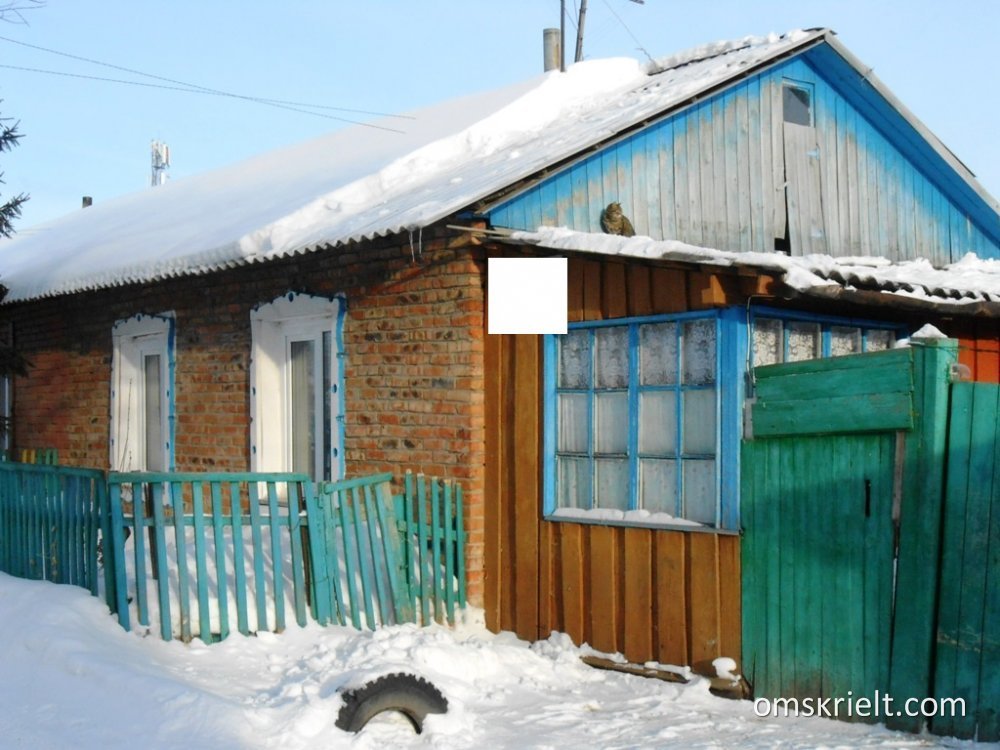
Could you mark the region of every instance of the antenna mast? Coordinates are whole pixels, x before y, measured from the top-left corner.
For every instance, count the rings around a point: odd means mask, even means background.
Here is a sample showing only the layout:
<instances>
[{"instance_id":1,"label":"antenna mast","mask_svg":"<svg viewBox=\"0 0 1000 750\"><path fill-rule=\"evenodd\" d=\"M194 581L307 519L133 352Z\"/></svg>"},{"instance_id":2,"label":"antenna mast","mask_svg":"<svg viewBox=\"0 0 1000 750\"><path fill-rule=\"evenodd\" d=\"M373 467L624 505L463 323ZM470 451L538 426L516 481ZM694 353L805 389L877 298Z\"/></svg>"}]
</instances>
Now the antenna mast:
<instances>
[{"instance_id":1,"label":"antenna mast","mask_svg":"<svg viewBox=\"0 0 1000 750\"><path fill-rule=\"evenodd\" d=\"M170 166L170 161L169 146L154 139L151 144L151 186L156 186L164 184L168 180L169 176L167 172Z\"/></svg>"}]
</instances>

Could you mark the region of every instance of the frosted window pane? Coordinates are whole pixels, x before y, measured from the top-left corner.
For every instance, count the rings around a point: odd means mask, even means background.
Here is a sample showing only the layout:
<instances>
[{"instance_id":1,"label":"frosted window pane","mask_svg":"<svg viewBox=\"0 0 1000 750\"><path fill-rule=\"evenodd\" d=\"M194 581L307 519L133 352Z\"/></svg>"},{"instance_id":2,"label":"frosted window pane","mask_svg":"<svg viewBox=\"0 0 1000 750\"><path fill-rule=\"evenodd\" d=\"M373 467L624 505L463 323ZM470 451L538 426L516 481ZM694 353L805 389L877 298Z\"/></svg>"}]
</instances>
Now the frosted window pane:
<instances>
[{"instance_id":1,"label":"frosted window pane","mask_svg":"<svg viewBox=\"0 0 1000 750\"><path fill-rule=\"evenodd\" d=\"M754 350L754 366L766 365L780 363L782 359L783 350L782 333L782 325L780 320L768 319L757 319L754 324L753 342Z\"/></svg>"},{"instance_id":2,"label":"frosted window pane","mask_svg":"<svg viewBox=\"0 0 1000 750\"><path fill-rule=\"evenodd\" d=\"M640 342L640 357L641 383L645 385L668 385L675 384L677 380L677 344L675 323L641 325L639 332Z\"/></svg>"},{"instance_id":3,"label":"frosted window pane","mask_svg":"<svg viewBox=\"0 0 1000 750\"><path fill-rule=\"evenodd\" d=\"M652 512L665 512L676 517L677 513L676 495L677 461L673 460L653 459L641 459L640 464L640 485L641 507Z\"/></svg>"},{"instance_id":4,"label":"frosted window pane","mask_svg":"<svg viewBox=\"0 0 1000 750\"><path fill-rule=\"evenodd\" d=\"M708 384L714 382L716 365L716 325L714 320L699 320L683 324L683 382L687 384Z\"/></svg>"},{"instance_id":5,"label":"frosted window pane","mask_svg":"<svg viewBox=\"0 0 1000 750\"><path fill-rule=\"evenodd\" d=\"M558 399L559 408L558 412L559 427L558 431L557 450L563 452L586 453L588 449L589 426L587 416L588 396L584 394L559 394Z\"/></svg>"},{"instance_id":6,"label":"frosted window pane","mask_svg":"<svg viewBox=\"0 0 1000 750\"><path fill-rule=\"evenodd\" d=\"M595 424L594 428L595 452L600 453L613 453L624 454L627 449L628 425L628 404L627 393L621 392L595 394Z\"/></svg>"},{"instance_id":7,"label":"frosted window pane","mask_svg":"<svg viewBox=\"0 0 1000 750\"><path fill-rule=\"evenodd\" d=\"M145 420L145 437L146 443L145 470L150 471L166 471L165 459L165 452L161 400L162 389L161 382L161 366L160 355L145 355L144 360Z\"/></svg>"},{"instance_id":8,"label":"frosted window pane","mask_svg":"<svg viewBox=\"0 0 1000 750\"><path fill-rule=\"evenodd\" d=\"M315 477L316 422L315 417L315 342L312 340L290 341L290 360L289 387L290 394L291 470Z\"/></svg>"},{"instance_id":9,"label":"frosted window pane","mask_svg":"<svg viewBox=\"0 0 1000 750\"><path fill-rule=\"evenodd\" d=\"M590 460L585 458L574 458L558 457L558 507L568 507L589 509L591 505L590 478Z\"/></svg>"},{"instance_id":10,"label":"frosted window pane","mask_svg":"<svg viewBox=\"0 0 1000 750\"><path fill-rule=\"evenodd\" d=\"M623 459L595 459L596 469L596 507L605 508L613 508L623 510L628 509L628 475L627 460Z\"/></svg>"},{"instance_id":11,"label":"frosted window pane","mask_svg":"<svg viewBox=\"0 0 1000 750\"><path fill-rule=\"evenodd\" d=\"M590 388L590 332L583 330L576 330L559 337L560 364L558 385L560 388L585 389Z\"/></svg>"},{"instance_id":12,"label":"frosted window pane","mask_svg":"<svg viewBox=\"0 0 1000 750\"><path fill-rule=\"evenodd\" d=\"M876 329L872 330L868 330L866 336L866 351L882 351L892 348L895 341L895 333L890 330L881 330Z\"/></svg>"},{"instance_id":13,"label":"frosted window pane","mask_svg":"<svg viewBox=\"0 0 1000 750\"><path fill-rule=\"evenodd\" d=\"M818 358L821 351L820 346L819 325L811 323L789 323L787 327L788 335L788 361L800 361Z\"/></svg>"},{"instance_id":14,"label":"frosted window pane","mask_svg":"<svg viewBox=\"0 0 1000 750\"><path fill-rule=\"evenodd\" d=\"M616 326L615 327L595 329L596 365L596 388L626 388L628 383L628 328Z\"/></svg>"},{"instance_id":15,"label":"frosted window pane","mask_svg":"<svg viewBox=\"0 0 1000 750\"><path fill-rule=\"evenodd\" d=\"M860 329L851 327L843 327L833 326L830 330L830 352L831 356L842 356L861 352L861 338Z\"/></svg>"},{"instance_id":16,"label":"frosted window pane","mask_svg":"<svg viewBox=\"0 0 1000 750\"><path fill-rule=\"evenodd\" d=\"M698 522L712 525L716 524L716 501L715 460L685 460L683 464L684 504L684 518Z\"/></svg>"},{"instance_id":17,"label":"frosted window pane","mask_svg":"<svg viewBox=\"0 0 1000 750\"><path fill-rule=\"evenodd\" d=\"M687 454L697 454L714 455L716 443L716 402L714 388L705 390L685 391L683 395L683 451Z\"/></svg>"},{"instance_id":18,"label":"frosted window pane","mask_svg":"<svg viewBox=\"0 0 1000 750\"><path fill-rule=\"evenodd\" d=\"M676 455L677 416L676 411L676 393L672 391L652 391L640 393L639 416L639 451L644 454Z\"/></svg>"}]
</instances>

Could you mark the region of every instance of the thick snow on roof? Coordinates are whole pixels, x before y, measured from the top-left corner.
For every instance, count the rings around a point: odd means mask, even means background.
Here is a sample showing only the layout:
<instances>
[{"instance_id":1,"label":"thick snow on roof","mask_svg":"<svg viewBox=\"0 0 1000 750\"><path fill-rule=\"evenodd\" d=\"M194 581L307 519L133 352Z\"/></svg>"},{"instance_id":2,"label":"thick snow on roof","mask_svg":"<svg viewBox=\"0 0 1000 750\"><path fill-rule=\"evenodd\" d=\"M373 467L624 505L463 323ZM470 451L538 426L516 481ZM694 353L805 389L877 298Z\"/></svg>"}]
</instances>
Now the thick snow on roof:
<instances>
[{"instance_id":1,"label":"thick snow on roof","mask_svg":"<svg viewBox=\"0 0 1000 750\"><path fill-rule=\"evenodd\" d=\"M579 232L563 228L542 228L534 232L512 232L510 241L558 250L566 250L649 259L674 261L719 267L748 266L775 275L791 288L801 292L813 293L824 288L840 288L882 291L935 304L966 305L985 303L1000 303L1000 260L980 259L971 252L957 262L941 268L935 268L925 259L895 263L880 257L833 257L826 255L789 256L777 253L733 252L695 246L677 241Z\"/></svg>"},{"instance_id":2,"label":"thick snow on roof","mask_svg":"<svg viewBox=\"0 0 1000 750\"><path fill-rule=\"evenodd\" d=\"M765 62L826 34L821 30L708 45L658 62L651 70L633 59L614 59L586 62L504 89L457 100L412 113L414 119L381 121L379 126L404 129L405 133L359 126L224 168L109 201L27 230L0 245L0 281L9 288L8 302L213 270L314 249L318 247L426 226L648 117L672 107L746 69Z\"/></svg>"}]
</instances>

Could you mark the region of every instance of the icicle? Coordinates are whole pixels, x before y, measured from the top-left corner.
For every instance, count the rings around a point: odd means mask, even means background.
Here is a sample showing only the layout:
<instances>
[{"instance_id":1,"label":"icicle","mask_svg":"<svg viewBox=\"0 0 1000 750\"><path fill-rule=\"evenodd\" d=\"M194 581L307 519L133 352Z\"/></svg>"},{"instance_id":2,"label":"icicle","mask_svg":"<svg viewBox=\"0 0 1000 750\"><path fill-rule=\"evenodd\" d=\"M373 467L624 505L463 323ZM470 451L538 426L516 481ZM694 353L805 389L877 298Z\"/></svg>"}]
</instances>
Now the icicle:
<instances>
[{"instance_id":1,"label":"icicle","mask_svg":"<svg viewBox=\"0 0 1000 750\"><path fill-rule=\"evenodd\" d=\"M411 253L411 261L415 264L416 262L413 239L413 233L412 229L408 229L409 241L409 245Z\"/></svg>"}]
</instances>

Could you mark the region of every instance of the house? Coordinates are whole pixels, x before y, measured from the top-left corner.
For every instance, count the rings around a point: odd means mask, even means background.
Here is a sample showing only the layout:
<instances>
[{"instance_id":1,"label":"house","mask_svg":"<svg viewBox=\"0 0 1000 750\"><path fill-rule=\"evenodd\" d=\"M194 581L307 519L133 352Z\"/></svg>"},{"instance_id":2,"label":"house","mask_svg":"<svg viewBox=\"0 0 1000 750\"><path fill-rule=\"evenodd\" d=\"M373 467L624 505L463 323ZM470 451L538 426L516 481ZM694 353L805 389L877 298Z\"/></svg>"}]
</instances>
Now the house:
<instances>
[{"instance_id":1,"label":"house","mask_svg":"<svg viewBox=\"0 0 1000 750\"><path fill-rule=\"evenodd\" d=\"M588 62L520 85L417 112L402 132L357 127L231 167L91 207L24 233L1 247L0 276L10 291L0 311L34 368L13 385L13 440L20 447L55 446L66 463L117 469L305 471L320 479L410 467L460 478L466 489L470 597L485 607L488 625L534 640L558 629L605 652L708 670L716 656L741 656L741 445L756 367L888 350L928 321L961 343L959 357L978 381L999 381L1000 210L974 177L827 29L706 46L647 66L624 60ZM487 257L568 256L569 332L566 336L486 335ZM631 220L636 237L604 235L600 217L612 202Z\"/></svg>"}]
</instances>

